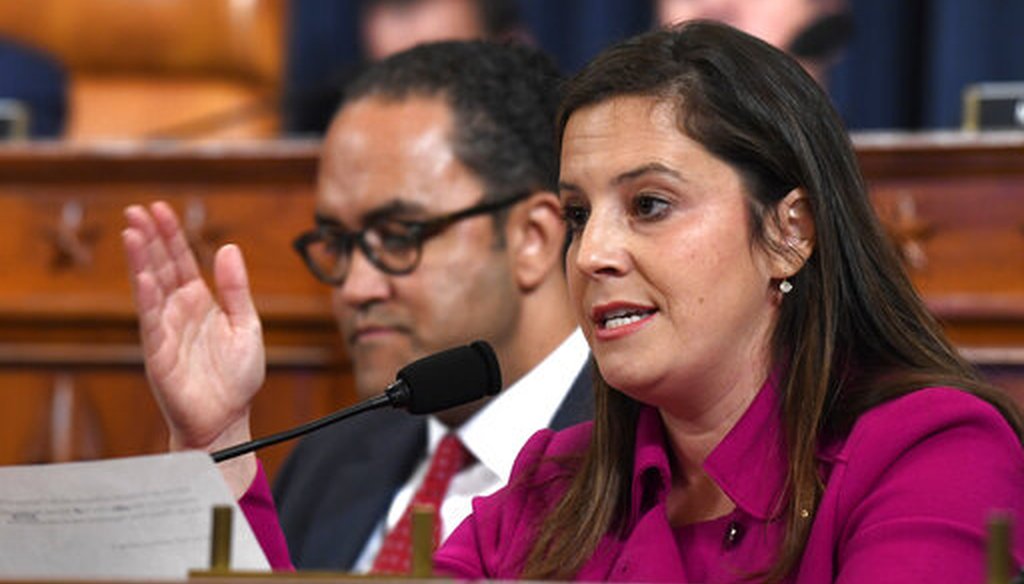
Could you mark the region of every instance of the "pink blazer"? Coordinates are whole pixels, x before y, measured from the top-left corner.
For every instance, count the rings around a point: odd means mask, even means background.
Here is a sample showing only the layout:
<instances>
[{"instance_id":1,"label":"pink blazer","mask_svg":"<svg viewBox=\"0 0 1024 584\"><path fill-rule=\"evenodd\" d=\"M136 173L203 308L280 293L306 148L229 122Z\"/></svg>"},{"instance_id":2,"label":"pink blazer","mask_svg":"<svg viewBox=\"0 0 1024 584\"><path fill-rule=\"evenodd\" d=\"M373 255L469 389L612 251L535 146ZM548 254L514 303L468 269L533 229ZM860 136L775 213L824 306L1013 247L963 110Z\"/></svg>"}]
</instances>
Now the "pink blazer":
<instances>
[{"instance_id":1,"label":"pink blazer","mask_svg":"<svg viewBox=\"0 0 1024 584\"><path fill-rule=\"evenodd\" d=\"M861 417L845 440L819 448L819 462L826 487L818 509L807 520L813 522L805 552L790 581L801 583L983 583L987 521L991 513L1003 510L1015 519L1014 552L1017 564L1024 562L1024 450L1008 424L991 405L964 392L948 388L923 389L877 407ZM672 478L660 418L655 408L644 409L638 423L630 519L624 537L607 535L576 576L577 580L655 582L737 582L772 563L782 536L782 521L772 515L782 491L786 468L774 386L769 381L734 428L705 461L704 468L735 504L735 510L725 517L681 527L669 525L664 502ZM475 501L473 512L436 554L436 571L461 579L516 579L535 538L537 522L562 495L567 485L562 468L549 459L581 452L591 438L589 423L557 433L545 429L532 438L519 455L509 485L495 494Z\"/></svg>"}]
</instances>

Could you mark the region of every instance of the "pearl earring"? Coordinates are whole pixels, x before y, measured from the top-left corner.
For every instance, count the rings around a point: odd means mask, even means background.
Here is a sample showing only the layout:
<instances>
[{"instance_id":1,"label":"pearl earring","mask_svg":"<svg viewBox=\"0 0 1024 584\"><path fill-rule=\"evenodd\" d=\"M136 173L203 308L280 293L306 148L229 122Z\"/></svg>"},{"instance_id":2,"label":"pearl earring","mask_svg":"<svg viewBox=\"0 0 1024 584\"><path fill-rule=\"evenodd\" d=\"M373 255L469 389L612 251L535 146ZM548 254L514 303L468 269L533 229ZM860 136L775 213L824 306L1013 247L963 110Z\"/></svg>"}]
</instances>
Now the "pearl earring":
<instances>
[{"instance_id":1,"label":"pearl earring","mask_svg":"<svg viewBox=\"0 0 1024 584\"><path fill-rule=\"evenodd\" d=\"M783 279L778 285L779 291L783 294L787 294L793 290L793 286L788 279Z\"/></svg>"}]
</instances>

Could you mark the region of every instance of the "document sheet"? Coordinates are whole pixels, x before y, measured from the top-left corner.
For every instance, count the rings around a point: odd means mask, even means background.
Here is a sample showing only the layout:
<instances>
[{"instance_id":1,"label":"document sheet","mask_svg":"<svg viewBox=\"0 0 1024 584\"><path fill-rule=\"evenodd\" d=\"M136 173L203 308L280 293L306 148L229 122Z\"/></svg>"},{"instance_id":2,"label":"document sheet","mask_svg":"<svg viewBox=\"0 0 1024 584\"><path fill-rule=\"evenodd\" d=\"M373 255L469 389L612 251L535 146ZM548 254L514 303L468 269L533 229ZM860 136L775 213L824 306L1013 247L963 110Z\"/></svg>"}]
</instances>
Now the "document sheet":
<instances>
[{"instance_id":1,"label":"document sheet","mask_svg":"<svg viewBox=\"0 0 1024 584\"><path fill-rule=\"evenodd\" d=\"M268 564L253 534L214 462L205 452L186 452L75 463L0 467L0 578L185 579L190 569L209 569L213 505L233 506L231 566L236 570L269 570Z\"/></svg>"}]
</instances>

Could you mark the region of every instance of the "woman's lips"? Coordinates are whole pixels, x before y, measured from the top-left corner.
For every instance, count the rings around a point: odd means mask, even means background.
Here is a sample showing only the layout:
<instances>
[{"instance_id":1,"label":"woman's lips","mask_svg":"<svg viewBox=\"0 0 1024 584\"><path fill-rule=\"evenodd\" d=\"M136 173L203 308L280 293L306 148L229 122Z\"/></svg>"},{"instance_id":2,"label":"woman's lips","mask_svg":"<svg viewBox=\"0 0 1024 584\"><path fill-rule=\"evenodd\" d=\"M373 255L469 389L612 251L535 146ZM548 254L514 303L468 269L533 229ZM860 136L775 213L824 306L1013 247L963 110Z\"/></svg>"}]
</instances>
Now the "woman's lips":
<instances>
[{"instance_id":1,"label":"woman's lips","mask_svg":"<svg viewBox=\"0 0 1024 584\"><path fill-rule=\"evenodd\" d=\"M595 337L601 340L609 340L626 336L642 328L652 320L657 311L654 307L622 302L616 302L597 306L592 311L592 320L595 325Z\"/></svg>"}]
</instances>

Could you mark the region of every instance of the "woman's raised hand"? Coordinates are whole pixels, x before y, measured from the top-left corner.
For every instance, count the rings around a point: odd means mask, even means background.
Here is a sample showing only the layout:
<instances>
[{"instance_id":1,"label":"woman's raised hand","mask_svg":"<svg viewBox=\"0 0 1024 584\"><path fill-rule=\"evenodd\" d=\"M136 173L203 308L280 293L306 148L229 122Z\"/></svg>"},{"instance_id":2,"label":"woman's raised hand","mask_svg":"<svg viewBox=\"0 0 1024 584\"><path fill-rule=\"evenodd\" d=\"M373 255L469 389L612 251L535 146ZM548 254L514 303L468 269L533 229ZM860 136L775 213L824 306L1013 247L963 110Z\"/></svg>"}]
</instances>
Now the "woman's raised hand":
<instances>
[{"instance_id":1,"label":"woman's raised hand","mask_svg":"<svg viewBox=\"0 0 1024 584\"><path fill-rule=\"evenodd\" d=\"M214 260L215 297L204 280L174 211L162 201L148 207L132 206L124 210L128 225L122 233L138 315L145 365L150 384L168 426L171 450L192 449L215 450L250 440L249 418L250 404L265 378L265 356L260 322L254 306L240 248L230 244L219 249ZM237 495L244 491L255 472L255 461L251 454L230 466L237 475L233 482L230 468L221 466Z\"/></svg>"}]
</instances>

